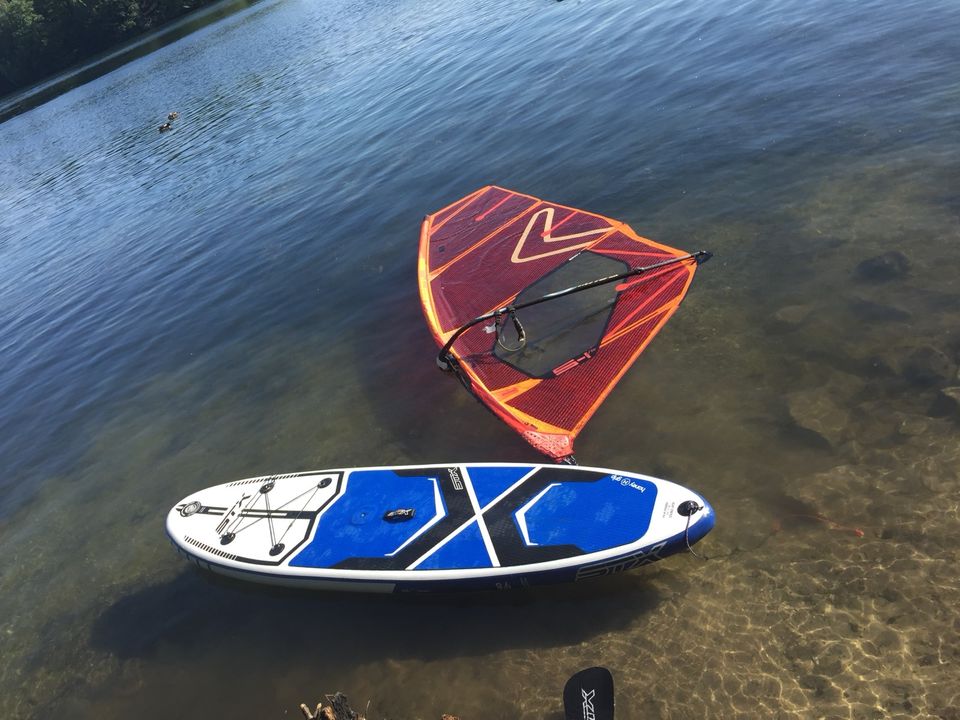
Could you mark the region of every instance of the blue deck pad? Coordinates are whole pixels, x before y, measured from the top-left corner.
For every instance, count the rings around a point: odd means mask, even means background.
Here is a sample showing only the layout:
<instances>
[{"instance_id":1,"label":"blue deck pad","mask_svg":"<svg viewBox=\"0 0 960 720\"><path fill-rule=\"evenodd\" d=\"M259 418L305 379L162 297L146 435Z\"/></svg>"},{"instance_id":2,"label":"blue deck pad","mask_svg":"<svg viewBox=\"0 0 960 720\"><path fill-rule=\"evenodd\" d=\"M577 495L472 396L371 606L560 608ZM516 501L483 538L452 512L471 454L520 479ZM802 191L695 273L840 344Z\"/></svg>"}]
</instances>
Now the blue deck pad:
<instances>
[{"instance_id":1,"label":"blue deck pad","mask_svg":"<svg viewBox=\"0 0 960 720\"><path fill-rule=\"evenodd\" d=\"M642 537L648 529L657 492L655 484L639 479L609 474L593 482L559 483L552 484L514 513L514 521L528 546L574 545L588 553L632 543Z\"/></svg>"},{"instance_id":2,"label":"blue deck pad","mask_svg":"<svg viewBox=\"0 0 960 720\"><path fill-rule=\"evenodd\" d=\"M470 466L467 468L480 508L484 507L526 475L533 471L533 466L523 466L517 467L503 466L481 467Z\"/></svg>"},{"instance_id":3,"label":"blue deck pad","mask_svg":"<svg viewBox=\"0 0 960 720\"><path fill-rule=\"evenodd\" d=\"M436 476L401 477L391 470L365 470L350 473L346 481L346 492L321 515L313 540L288 564L297 567L329 568L348 557L384 557L394 552L427 526L447 513ZM401 508L413 508L415 512L412 519L400 522L389 522L383 519L384 513Z\"/></svg>"},{"instance_id":4,"label":"blue deck pad","mask_svg":"<svg viewBox=\"0 0 960 720\"><path fill-rule=\"evenodd\" d=\"M490 556L486 548L480 531L478 522L474 521L438 550L423 560L415 569L453 569L488 568L493 566Z\"/></svg>"}]
</instances>

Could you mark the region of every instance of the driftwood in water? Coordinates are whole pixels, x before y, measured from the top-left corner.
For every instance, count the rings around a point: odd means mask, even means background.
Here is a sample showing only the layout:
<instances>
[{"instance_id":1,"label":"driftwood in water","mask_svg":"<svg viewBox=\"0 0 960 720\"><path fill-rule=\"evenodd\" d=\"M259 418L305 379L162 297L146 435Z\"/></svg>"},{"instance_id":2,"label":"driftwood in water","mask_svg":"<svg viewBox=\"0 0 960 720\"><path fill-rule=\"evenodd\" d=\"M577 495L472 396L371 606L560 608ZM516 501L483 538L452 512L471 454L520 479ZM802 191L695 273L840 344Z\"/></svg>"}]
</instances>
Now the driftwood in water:
<instances>
[{"instance_id":1,"label":"driftwood in water","mask_svg":"<svg viewBox=\"0 0 960 720\"><path fill-rule=\"evenodd\" d=\"M328 705L318 703L315 710L311 711L307 704L301 703L300 708L304 715L306 720L365 720L365 716L351 709L347 697L343 694L338 692L333 695L324 695Z\"/></svg>"},{"instance_id":2,"label":"driftwood in water","mask_svg":"<svg viewBox=\"0 0 960 720\"><path fill-rule=\"evenodd\" d=\"M365 720L365 716L353 710L344 694L338 692L333 695L324 695L328 705L318 704L313 712L305 703L300 703L300 708L306 720ZM460 720L456 715L443 714L441 720Z\"/></svg>"}]
</instances>

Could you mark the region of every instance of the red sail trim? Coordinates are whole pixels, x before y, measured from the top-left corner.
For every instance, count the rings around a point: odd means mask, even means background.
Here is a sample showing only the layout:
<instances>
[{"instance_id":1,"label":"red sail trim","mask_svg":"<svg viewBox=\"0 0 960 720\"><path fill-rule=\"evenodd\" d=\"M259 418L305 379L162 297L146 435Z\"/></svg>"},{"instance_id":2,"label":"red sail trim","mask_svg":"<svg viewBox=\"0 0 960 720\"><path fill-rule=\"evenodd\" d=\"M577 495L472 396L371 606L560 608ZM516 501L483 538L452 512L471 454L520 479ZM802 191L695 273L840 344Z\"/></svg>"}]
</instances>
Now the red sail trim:
<instances>
[{"instance_id":1,"label":"red sail trim","mask_svg":"<svg viewBox=\"0 0 960 720\"><path fill-rule=\"evenodd\" d=\"M510 196L504 196L501 200L491 207L475 217L474 220L475 222L479 222L486 218L486 216L493 212L508 200Z\"/></svg>"},{"instance_id":2,"label":"red sail trim","mask_svg":"<svg viewBox=\"0 0 960 720\"><path fill-rule=\"evenodd\" d=\"M433 230L436 231L443 227L444 224L466 206L473 202L483 195L489 188L482 188L452 204L442 211L438 212L434 216Z\"/></svg>"},{"instance_id":3,"label":"red sail trim","mask_svg":"<svg viewBox=\"0 0 960 720\"><path fill-rule=\"evenodd\" d=\"M541 234L541 238L544 238L551 234L574 217L577 215L576 211L571 211L565 218L559 222L554 224L550 229L545 229Z\"/></svg>"},{"instance_id":4,"label":"red sail trim","mask_svg":"<svg viewBox=\"0 0 960 720\"><path fill-rule=\"evenodd\" d=\"M655 305L658 301L662 300L668 292L677 292L677 288L666 284L655 291L645 294L643 300L638 304L616 325L610 327L605 335L607 338L614 335L623 328L626 324L639 315ZM636 287L628 284L627 287L619 286L615 288L618 292L624 292ZM674 268L664 268L664 271L676 269ZM660 272L659 277L668 273ZM638 281L644 276L641 276L636 280Z\"/></svg>"},{"instance_id":5,"label":"red sail trim","mask_svg":"<svg viewBox=\"0 0 960 720\"><path fill-rule=\"evenodd\" d=\"M520 196L520 200L525 203L520 211L502 218L503 213L498 213L493 216L499 223L491 229L490 224L471 218L465 223L466 227L459 227L457 232L446 235L436 228L431 229L431 249L437 248L437 253L431 252L430 263L431 275L436 276L446 271L474 251L496 239L498 234L534 209L540 202L535 200L532 204L526 203L526 198ZM518 198L507 196L504 200L512 201ZM446 257L441 257L439 253L446 253ZM486 234L480 234L481 227ZM503 205L502 201L496 205Z\"/></svg>"}]
</instances>

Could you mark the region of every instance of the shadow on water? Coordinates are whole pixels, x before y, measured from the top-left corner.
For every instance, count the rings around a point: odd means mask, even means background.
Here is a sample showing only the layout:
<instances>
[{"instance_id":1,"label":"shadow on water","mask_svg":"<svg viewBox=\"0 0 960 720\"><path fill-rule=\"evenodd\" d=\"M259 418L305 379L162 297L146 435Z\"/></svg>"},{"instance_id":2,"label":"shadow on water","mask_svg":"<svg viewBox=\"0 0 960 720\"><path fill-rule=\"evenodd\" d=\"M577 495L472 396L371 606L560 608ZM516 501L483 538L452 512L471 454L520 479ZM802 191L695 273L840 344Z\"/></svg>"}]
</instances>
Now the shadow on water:
<instances>
[{"instance_id":1,"label":"shadow on water","mask_svg":"<svg viewBox=\"0 0 960 720\"><path fill-rule=\"evenodd\" d=\"M91 644L124 660L152 656L161 649L179 661L202 662L199 657L209 652L225 652L240 636L244 647L258 647L258 661L276 668L328 661L336 665L349 653L351 663L373 662L384 658L429 660L485 655L508 649L559 647L580 643L602 633L623 629L658 606L662 598L646 574L630 573L587 583L501 592L416 595L371 595L310 591L245 584L191 568L167 583L147 587L123 597L102 613L92 627ZM338 652L318 657L316 648L321 644Z\"/></svg>"}]
</instances>

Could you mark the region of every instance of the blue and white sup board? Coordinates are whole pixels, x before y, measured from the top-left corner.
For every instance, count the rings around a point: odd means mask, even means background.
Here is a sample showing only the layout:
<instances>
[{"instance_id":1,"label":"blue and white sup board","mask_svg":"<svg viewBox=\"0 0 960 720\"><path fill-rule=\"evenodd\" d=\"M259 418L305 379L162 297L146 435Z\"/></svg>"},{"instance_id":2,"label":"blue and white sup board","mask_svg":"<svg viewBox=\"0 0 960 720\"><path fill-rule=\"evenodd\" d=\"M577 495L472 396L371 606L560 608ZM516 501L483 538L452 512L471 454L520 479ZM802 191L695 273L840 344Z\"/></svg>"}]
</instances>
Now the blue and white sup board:
<instances>
[{"instance_id":1,"label":"blue and white sup board","mask_svg":"<svg viewBox=\"0 0 960 720\"><path fill-rule=\"evenodd\" d=\"M419 466L338 469L251 478L207 488L185 498L169 512L165 529L178 550L201 567L224 575L270 584L378 592L474 589L503 589L550 582L577 581L632 569L681 551L701 539L714 526L714 511L700 495L669 481L621 471L561 465L478 463Z\"/></svg>"}]
</instances>

